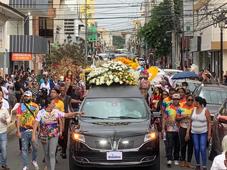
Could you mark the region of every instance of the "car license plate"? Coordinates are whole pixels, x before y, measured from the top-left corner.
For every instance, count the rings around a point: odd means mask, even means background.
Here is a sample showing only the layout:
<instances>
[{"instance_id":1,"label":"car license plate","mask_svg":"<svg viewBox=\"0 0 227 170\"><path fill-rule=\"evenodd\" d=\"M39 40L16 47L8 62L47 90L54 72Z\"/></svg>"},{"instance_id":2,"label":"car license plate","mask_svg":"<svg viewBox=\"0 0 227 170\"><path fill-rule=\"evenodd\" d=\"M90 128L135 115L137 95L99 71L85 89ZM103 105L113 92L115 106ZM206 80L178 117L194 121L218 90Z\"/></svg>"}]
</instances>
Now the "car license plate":
<instances>
[{"instance_id":1,"label":"car license plate","mask_svg":"<svg viewBox=\"0 0 227 170\"><path fill-rule=\"evenodd\" d=\"M107 160L122 160L123 159L122 152L107 152Z\"/></svg>"}]
</instances>

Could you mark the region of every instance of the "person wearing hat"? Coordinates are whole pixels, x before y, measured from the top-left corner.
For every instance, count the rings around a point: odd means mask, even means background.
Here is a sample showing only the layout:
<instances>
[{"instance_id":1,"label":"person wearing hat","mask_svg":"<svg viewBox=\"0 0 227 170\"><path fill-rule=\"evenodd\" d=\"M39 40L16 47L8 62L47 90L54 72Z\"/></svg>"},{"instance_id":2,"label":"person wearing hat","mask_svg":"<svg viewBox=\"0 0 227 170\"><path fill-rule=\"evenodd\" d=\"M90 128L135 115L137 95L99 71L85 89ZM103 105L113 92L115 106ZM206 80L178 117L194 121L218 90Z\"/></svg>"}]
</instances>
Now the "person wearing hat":
<instances>
[{"instance_id":1,"label":"person wearing hat","mask_svg":"<svg viewBox=\"0 0 227 170\"><path fill-rule=\"evenodd\" d=\"M6 108L2 107L3 103L3 99L1 96L0 101L0 148L1 152L0 163L3 170L9 170L9 168L7 166L7 153L6 149L7 145L7 127L11 120L11 116L9 114L8 110Z\"/></svg>"},{"instance_id":2,"label":"person wearing hat","mask_svg":"<svg viewBox=\"0 0 227 170\"><path fill-rule=\"evenodd\" d=\"M32 142L32 137L33 125L35 121L36 116L39 110L39 106L36 103L32 102L32 92L30 91L26 91L23 96L23 99L18 106L16 110L17 126L17 134L20 139L21 137L22 145L22 152L23 170L28 170L29 165L28 150L30 142L32 145L32 163L36 170L40 169L39 168L39 167L36 160L37 158L37 148L36 144Z\"/></svg>"},{"instance_id":3,"label":"person wearing hat","mask_svg":"<svg viewBox=\"0 0 227 170\"><path fill-rule=\"evenodd\" d=\"M180 152L179 143L179 139L177 121L176 123L177 110L178 110L180 106L179 102L181 98L180 95L181 94L175 93L172 96L172 102L166 109L163 116L163 132L165 132L166 136L166 147L167 154L166 152L167 160L167 166L170 167L171 167L172 163L172 160L174 160L174 164L177 165L179 165L179 150Z\"/></svg>"}]
</instances>

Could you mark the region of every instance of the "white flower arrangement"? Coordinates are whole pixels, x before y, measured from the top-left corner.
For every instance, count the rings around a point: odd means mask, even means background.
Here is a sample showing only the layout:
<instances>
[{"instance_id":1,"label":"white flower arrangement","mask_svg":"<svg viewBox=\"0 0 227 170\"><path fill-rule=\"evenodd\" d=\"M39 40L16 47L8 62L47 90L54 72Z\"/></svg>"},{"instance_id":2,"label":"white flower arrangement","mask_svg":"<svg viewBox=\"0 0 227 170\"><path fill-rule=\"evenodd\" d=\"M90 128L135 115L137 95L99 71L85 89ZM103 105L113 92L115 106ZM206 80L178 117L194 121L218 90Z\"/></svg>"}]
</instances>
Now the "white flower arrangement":
<instances>
[{"instance_id":1,"label":"white flower arrangement","mask_svg":"<svg viewBox=\"0 0 227 170\"><path fill-rule=\"evenodd\" d=\"M90 73L87 78L87 79L90 84L94 84L98 86L101 85L105 85L109 86L113 84L121 84L132 85L136 85L136 79L132 73L129 67L121 62L118 62L110 61L108 62L103 64L101 67L97 68L96 68L92 71Z\"/></svg>"}]
</instances>

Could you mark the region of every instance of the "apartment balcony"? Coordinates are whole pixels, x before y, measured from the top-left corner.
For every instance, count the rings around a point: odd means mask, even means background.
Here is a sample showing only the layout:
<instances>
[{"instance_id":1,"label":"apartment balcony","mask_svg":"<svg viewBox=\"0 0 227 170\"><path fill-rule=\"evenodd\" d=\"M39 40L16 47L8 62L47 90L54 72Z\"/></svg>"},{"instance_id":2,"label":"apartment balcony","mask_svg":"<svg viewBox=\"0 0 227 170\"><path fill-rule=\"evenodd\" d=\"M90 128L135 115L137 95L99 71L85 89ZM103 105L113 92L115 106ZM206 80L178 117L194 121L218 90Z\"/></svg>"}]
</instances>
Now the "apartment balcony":
<instances>
[{"instance_id":1,"label":"apartment balcony","mask_svg":"<svg viewBox=\"0 0 227 170\"><path fill-rule=\"evenodd\" d=\"M208 4L210 0L197 0L196 2L195 0L194 7L194 11L198 11L207 4Z\"/></svg>"},{"instance_id":2,"label":"apartment balcony","mask_svg":"<svg viewBox=\"0 0 227 170\"><path fill-rule=\"evenodd\" d=\"M18 10L25 14L31 13L32 16L48 16L49 10L49 8L53 8L53 5L49 3L49 0L9 0L9 6Z\"/></svg>"}]
</instances>

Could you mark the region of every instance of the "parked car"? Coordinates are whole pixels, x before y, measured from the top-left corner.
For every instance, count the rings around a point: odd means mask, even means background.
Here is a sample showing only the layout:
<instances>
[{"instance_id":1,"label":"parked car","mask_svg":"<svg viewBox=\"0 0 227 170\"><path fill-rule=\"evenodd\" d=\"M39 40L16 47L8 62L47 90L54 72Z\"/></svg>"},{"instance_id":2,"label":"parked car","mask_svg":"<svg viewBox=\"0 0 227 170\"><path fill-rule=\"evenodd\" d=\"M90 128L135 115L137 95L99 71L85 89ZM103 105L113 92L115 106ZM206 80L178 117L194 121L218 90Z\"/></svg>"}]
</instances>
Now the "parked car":
<instances>
[{"instance_id":1,"label":"parked car","mask_svg":"<svg viewBox=\"0 0 227 170\"><path fill-rule=\"evenodd\" d=\"M217 114L215 114L213 122L212 133L212 139L210 143L209 150L209 159L212 160L213 160L215 156L221 153L222 153L222 140L225 135L227 135L227 98L220 108Z\"/></svg>"},{"instance_id":2,"label":"parked car","mask_svg":"<svg viewBox=\"0 0 227 170\"><path fill-rule=\"evenodd\" d=\"M227 97L227 87L222 85L216 84L201 84L194 92L193 94L196 96L200 96L206 99L207 103L207 107L211 113L212 119L214 115L216 113L217 113L220 107L223 103Z\"/></svg>"},{"instance_id":3,"label":"parked car","mask_svg":"<svg viewBox=\"0 0 227 170\"><path fill-rule=\"evenodd\" d=\"M87 96L81 105L80 111L85 113L84 115L74 120L71 126L69 163L70 170L79 170L88 167L92 168L97 167L106 169L107 168L121 168L125 167L132 168L136 168L147 167L147 169L160 170L159 140L159 136L155 124L154 116L151 112L146 102L137 87L127 86L116 86L114 87L94 87L90 89Z\"/></svg>"}]
</instances>

